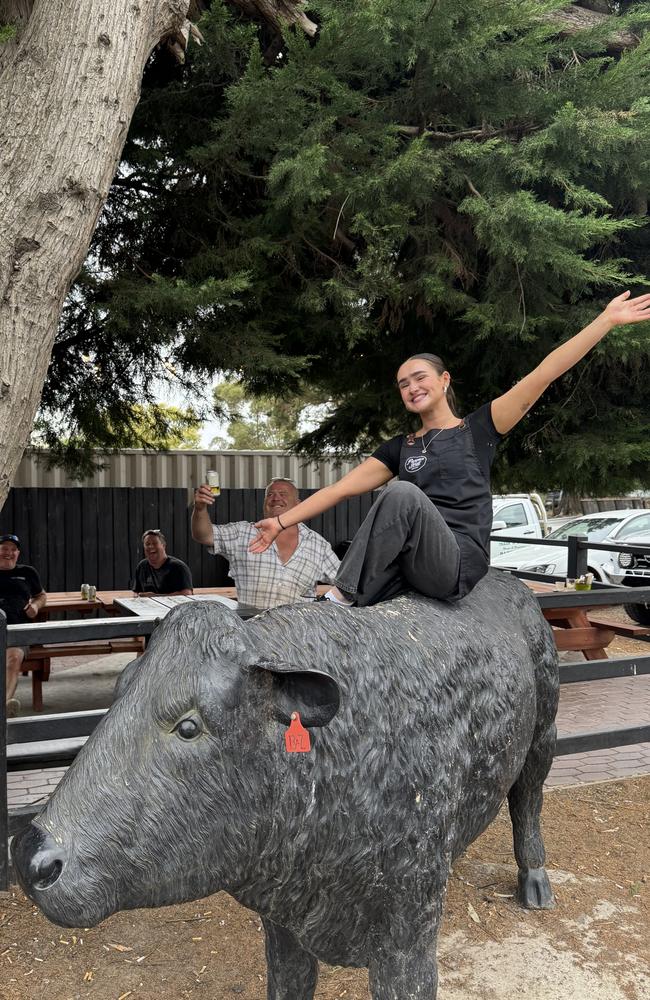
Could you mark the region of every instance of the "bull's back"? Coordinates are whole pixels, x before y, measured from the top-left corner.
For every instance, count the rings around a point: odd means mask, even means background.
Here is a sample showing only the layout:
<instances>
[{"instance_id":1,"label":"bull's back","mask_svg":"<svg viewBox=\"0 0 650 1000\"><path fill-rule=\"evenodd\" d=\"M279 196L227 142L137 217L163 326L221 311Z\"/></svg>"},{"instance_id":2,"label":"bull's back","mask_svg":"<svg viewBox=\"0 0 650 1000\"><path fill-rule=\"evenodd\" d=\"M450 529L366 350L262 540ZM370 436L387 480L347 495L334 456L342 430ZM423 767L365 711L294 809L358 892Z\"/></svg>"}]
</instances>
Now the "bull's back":
<instances>
[{"instance_id":1,"label":"bull's back","mask_svg":"<svg viewBox=\"0 0 650 1000\"><path fill-rule=\"evenodd\" d=\"M314 733L314 778L321 807L312 809L316 841L323 816L331 843L331 825L341 820L344 841L357 836L381 845L381 851L403 856L402 831L422 850L441 850L455 856L488 824L518 775L530 746L536 721L538 677L551 653L547 628L532 597L519 582L492 572L465 600L452 605L409 594L369 609L344 609L322 604L281 608L249 623L268 656L299 667L326 670L341 687L341 709L327 727ZM387 846L387 826L396 833Z\"/></svg>"}]
</instances>

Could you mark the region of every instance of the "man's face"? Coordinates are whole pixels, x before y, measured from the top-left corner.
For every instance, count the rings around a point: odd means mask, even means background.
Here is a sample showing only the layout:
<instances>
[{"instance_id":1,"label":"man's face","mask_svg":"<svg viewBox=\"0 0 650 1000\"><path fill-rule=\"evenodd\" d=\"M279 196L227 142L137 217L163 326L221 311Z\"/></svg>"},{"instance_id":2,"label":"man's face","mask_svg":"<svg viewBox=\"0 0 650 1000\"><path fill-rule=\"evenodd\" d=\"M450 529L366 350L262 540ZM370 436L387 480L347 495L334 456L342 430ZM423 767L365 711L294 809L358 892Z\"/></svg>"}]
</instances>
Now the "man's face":
<instances>
[{"instance_id":1,"label":"man's face","mask_svg":"<svg viewBox=\"0 0 650 1000\"><path fill-rule=\"evenodd\" d=\"M20 551L13 541L5 541L0 546L0 570L13 570L16 566Z\"/></svg>"},{"instance_id":2,"label":"man's face","mask_svg":"<svg viewBox=\"0 0 650 1000\"><path fill-rule=\"evenodd\" d=\"M263 512L265 517L273 517L278 516L296 506L298 502L298 496L296 488L290 483L282 481L271 483L266 493Z\"/></svg>"},{"instance_id":3,"label":"man's face","mask_svg":"<svg viewBox=\"0 0 650 1000\"><path fill-rule=\"evenodd\" d=\"M166 559L166 548L165 544L161 539L159 535L153 534L148 534L144 537L143 548L145 557L154 568L158 568Z\"/></svg>"}]
</instances>

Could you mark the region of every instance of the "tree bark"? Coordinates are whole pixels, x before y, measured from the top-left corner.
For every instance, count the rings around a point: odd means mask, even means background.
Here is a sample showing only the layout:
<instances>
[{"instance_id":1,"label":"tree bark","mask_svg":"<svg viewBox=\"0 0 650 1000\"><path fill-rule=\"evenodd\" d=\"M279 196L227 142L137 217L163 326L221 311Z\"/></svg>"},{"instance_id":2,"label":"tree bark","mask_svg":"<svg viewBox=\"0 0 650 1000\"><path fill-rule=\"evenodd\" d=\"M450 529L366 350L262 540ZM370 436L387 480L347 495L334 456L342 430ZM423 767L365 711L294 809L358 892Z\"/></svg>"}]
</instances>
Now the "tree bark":
<instances>
[{"instance_id":1,"label":"tree bark","mask_svg":"<svg viewBox=\"0 0 650 1000\"><path fill-rule=\"evenodd\" d=\"M64 298L83 262L119 160L139 94L145 61L160 40L181 31L192 3L192 14L203 5L197 0L0 0L0 21L17 24L18 35L0 49L0 335L0 509L3 504L30 433L39 403ZM276 23L287 17L309 31L310 25L298 0L233 0L249 15L260 15Z\"/></svg>"},{"instance_id":2,"label":"tree bark","mask_svg":"<svg viewBox=\"0 0 650 1000\"><path fill-rule=\"evenodd\" d=\"M35 0L31 13L0 78L0 300L0 505L3 503L30 432L39 402L63 301L83 261L119 159L139 93L145 61L161 37L184 20L190 0L111 0L110 4L91 0Z\"/></svg>"},{"instance_id":3,"label":"tree bark","mask_svg":"<svg viewBox=\"0 0 650 1000\"><path fill-rule=\"evenodd\" d=\"M0 0L0 25L8 25L13 26L17 29L16 34L11 40L0 46L0 75L5 66L12 58L15 50L20 32L30 17L34 0Z\"/></svg>"}]
</instances>

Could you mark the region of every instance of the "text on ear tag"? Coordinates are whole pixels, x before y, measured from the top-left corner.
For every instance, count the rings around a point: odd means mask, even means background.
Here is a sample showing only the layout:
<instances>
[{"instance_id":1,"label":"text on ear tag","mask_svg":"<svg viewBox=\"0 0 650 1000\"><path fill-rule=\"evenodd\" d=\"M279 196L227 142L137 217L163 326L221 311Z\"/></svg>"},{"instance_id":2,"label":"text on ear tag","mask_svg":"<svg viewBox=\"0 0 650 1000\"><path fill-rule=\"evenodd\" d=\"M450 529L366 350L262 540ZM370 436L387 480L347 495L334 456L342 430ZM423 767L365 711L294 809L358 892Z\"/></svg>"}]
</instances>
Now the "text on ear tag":
<instances>
[{"instance_id":1,"label":"text on ear tag","mask_svg":"<svg viewBox=\"0 0 650 1000\"><path fill-rule=\"evenodd\" d=\"M289 727L285 733L285 743L287 752L291 753L302 752L309 752L311 748L310 736L309 733L303 726L298 712L291 713L291 722Z\"/></svg>"}]
</instances>

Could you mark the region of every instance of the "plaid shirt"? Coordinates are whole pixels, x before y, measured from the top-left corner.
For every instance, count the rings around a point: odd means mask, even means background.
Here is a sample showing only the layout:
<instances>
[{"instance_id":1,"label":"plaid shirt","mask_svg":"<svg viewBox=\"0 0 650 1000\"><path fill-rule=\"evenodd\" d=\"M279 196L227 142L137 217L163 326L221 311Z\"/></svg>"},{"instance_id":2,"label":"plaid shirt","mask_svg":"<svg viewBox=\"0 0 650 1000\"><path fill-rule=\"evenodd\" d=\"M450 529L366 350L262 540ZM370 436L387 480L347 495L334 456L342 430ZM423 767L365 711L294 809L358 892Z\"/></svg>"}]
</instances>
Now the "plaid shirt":
<instances>
[{"instance_id":1,"label":"plaid shirt","mask_svg":"<svg viewBox=\"0 0 650 1000\"><path fill-rule=\"evenodd\" d=\"M338 570L340 563L328 542L320 535L300 523L298 527L299 537L296 549L285 565L280 560L275 542L261 554L250 553L247 546L259 534L250 522L242 521L221 525L213 524L213 546L208 550L215 555L222 555L230 561L229 573L236 583L238 602L258 608L269 608L298 601L302 597L314 597L316 582L332 580Z\"/></svg>"}]
</instances>

